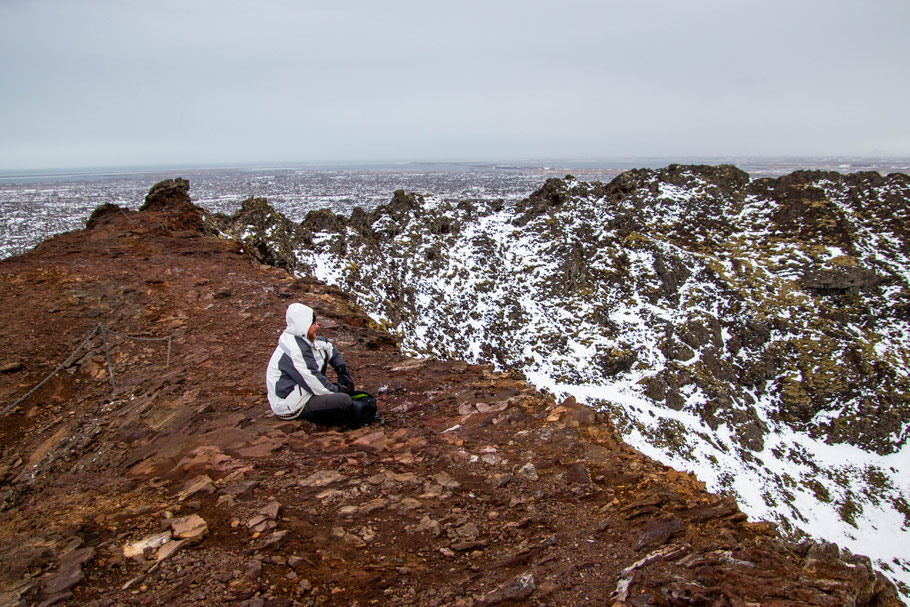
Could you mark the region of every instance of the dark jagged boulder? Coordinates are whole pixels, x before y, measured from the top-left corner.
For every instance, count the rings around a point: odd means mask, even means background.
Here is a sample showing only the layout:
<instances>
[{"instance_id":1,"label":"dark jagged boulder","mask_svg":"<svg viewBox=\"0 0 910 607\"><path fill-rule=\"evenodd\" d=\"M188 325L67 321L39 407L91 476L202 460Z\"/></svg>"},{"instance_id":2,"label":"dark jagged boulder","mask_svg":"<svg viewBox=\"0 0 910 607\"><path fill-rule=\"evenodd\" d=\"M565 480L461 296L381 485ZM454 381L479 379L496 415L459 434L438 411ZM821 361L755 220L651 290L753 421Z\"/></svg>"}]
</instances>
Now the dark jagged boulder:
<instances>
[{"instance_id":1,"label":"dark jagged boulder","mask_svg":"<svg viewBox=\"0 0 910 607\"><path fill-rule=\"evenodd\" d=\"M139 211L159 211L191 204L189 193L190 184L186 179L178 178L161 181L153 185L146 196L144 204L140 207Z\"/></svg>"},{"instance_id":2,"label":"dark jagged boulder","mask_svg":"<svg viewBox=\"0 0 910 607\"><path fill-rule=\"evenodd\" d=\"M261 263L272 265L290 271L296 271L298 264L293 248L300 246L303 237L301 229L282 214L277 212L264 198L250 197L242 202L239 210L232 217L216 216L210 219L214 231L220 231L236 239L244 246L246 251Z\"/></svg>"},{"instance_id":3,"label":"dark jagged boulder","mask_svg":"<svg viewBox=\"0 0 910 607\"><path fill-rule=\"evenodd\" d=\"M192 202L189 195L189 182L181 177L158 182L150 188L144 203L139 210L155 229L166 231L187 231L195 233L200 233L204 231L203 210Z\"/></svg>"},{"instance_id":4,"label":"dark jagged boulder","mask_svg":"<svg viewBox=\"0 0 910 607\"><path fill-rule=\"evenodd\" d=\"M512 223L519 227L523 227L536 217L556 211L565 203L573 199L591 197L596 198L603 197L605 190L600 182L586 183L577 181L573 176L567 175L564 179L549 178L542 187L531 194L528 198L521 201L515 207L515 218Z\"/></svg>"},{"instance_id":5,"label":"dark jagged boulder","mask_svg":"<svg viewBox=\"0 0 910 607\"><path fill-rule=\"evenodd\" d=\"M86 229L90 230L95 228L102 223L103 223L116 214L125 212L129 210L113 203L105 203L95 209L91 214L89 218L86 222Z\"/></svg>"},{"instance_id":6,"label":"dark jagged boulder","mask_svg":"<svg viewBox=\"0 0 910 607\"><path fill-rule=\"evenodd\" d=\"M671 164L663 169L659 169L656 173L659 179L663 182L685 188L697 186L700 181L708 182L718 187L724 195L731 198L740 194L750 181L749 174L735 166L727 164L717 165L693 165Z\"/></svg>"},{"instance_id":7,"label":"dark jagged boulder","mask_svg":"<svg viewBox=\"0 0 910 607\"><path fill-rule=\"evenodd\" d=\"M875 271L857 266L848 266L835 269L814 269L807 271L800 281L804 288L819 292L836 292L840 293L853 292L881 285L885 282L884 278L878 275Z\"/></svg>"}]
</instances>

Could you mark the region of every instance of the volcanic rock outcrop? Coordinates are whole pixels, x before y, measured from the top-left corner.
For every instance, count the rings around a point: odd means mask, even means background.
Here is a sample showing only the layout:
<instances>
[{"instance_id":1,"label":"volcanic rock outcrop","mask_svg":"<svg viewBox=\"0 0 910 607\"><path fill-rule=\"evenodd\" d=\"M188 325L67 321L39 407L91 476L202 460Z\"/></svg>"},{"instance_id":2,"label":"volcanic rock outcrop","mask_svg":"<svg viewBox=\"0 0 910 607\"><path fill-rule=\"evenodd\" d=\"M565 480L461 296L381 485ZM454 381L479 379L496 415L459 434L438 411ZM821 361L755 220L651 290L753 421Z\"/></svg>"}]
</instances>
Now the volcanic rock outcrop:
<instances>
[{"instance_id":1,"label":"volcanic rock outcrop","mask_svg":"<svg viewBox=\"0 0 910 607\"><path fill-rule=\"evenodd\" d=\"M701 481L651 460L619 440L608 414L539 393L518 374L464 363L403 356L390 338L338 289L257 261L254 250L201 232L202 210L180 203L147 206L142 212L107 209L94 216L91 229L55 236L29 253L0 261L0 305L11 313L0 330L0 397L7 405L0 433L0 605L370 605L612 604L617 605L900 605L893 585L864 558L824 543L783 541L771 523L749 523L731 499L707 493ZM271 417L263 392L263 368L292 300L315 307L325 333L342 348L360 386L378 395L386 423L351 431L330 430Z\"/></svg>"}]
</instances>

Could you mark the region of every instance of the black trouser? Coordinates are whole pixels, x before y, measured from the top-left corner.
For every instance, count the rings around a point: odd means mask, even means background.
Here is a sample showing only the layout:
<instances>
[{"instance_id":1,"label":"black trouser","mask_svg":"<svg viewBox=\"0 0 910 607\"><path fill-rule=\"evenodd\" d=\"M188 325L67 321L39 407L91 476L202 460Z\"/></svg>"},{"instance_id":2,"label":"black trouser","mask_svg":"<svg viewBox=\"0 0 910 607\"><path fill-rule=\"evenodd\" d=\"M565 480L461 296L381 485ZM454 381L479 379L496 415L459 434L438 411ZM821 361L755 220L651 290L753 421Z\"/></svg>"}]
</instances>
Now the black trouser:
<instances>
[{"instance_id":1,"label":"black trouser","mask_svg":"<svg viewBox=\"0 0 910 607\"><path fill-rule=\"evenodd\" d=\"M354 403L347 393L332 393L324 395L315 395L310 398L298 417L319 425L328 426L341 426L352 425L356 423L354 412Z\"/></svg>"}]
</instances>

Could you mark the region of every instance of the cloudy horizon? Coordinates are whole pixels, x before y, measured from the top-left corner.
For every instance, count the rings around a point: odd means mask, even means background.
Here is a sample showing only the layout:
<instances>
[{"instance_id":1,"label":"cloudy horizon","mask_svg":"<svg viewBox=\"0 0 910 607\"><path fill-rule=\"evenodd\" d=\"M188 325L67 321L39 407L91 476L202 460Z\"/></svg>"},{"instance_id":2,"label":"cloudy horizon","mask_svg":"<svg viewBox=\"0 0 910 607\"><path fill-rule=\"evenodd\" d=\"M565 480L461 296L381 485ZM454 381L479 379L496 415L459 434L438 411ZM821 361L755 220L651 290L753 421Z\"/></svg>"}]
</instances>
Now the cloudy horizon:
<instances>
[{"instance_id":1,"label":"cloudy horizon","mask_svg":"<svg viewBox=\"0 0 910 607\"><path fill-rule=\"evenodd\" d=\"M910 2L891 0L870 3L805 1L677 2L654 0L635 3L569 1L562 3L499 1L443 6L411 0L372 3L354 0L325 4L272 0L256 3L101 1L80 2L7 0L0 4L0 127L0 171L67 167L520 160L793 156L910 157L910 79L908 75Z\"/></svg>"}]
</instances>

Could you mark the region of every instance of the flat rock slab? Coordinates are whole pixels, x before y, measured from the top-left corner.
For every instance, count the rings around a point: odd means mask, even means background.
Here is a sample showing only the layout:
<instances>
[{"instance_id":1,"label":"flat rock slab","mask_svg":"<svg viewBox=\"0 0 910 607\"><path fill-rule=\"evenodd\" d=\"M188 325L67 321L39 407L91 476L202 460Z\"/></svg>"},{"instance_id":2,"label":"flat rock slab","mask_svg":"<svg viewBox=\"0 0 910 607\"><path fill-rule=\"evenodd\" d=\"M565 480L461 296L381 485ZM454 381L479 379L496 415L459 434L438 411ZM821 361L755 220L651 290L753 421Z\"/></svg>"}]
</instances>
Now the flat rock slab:
<instances>
[{"instance_id":1,"label":"flat rock slab","mask_svg":"<svg viewBox=\"0 0 910 607\"><path fill-rule=\"evenodd\" d=\"M320 470L299 481L299 485L306 487L322 487L346 480L345 476L333 470Z\"/></svg>"},{"instance_id":2,"label":"flat rock slab","mask_svg":"<svg viewBox=\"0 0 910 607\"><path fill-rule=\"evenodd\" d=\"M648 549L652 549L666 543L673 536L680 532L683 528L683 524L678 518L670 518L653 522L646 526L640 537L636 550L641 551Z\"/></svg>"},{"instance_id":3,"label":"flat rock slab","mask_svg":"<svg viewBox=\"0 0 910 607\"><path fill-rule=\"evenodd\" d=\"M235 450L238 456L246 458L259 458L268 456L274 451L282 447L287 443L287 439L273 438L267 438L252 445Z\"/></svg>"},{"instance_id":4,"label":"flat rock slab","mask_svg":"<svg viewBox=\"0 0 910 607\"><path fill-rule=\"evenodd\" d=\"M522 601L530 597L536 590L536 585L534 575L529 572L508 582L494 591L482 597L480 603L486 605L494 605L506 602L518 601Z\"/></svg>"},{"instance_id":5,"label":"flat rock slab","mask_svg":"<svg viewBox=\"0 0 910 607\"><path fill-rule=\"evenodd\" d=\"M157 548L162 545L171 540L173 533L169 530L164 532L153 534L145 537L140 540L128 544L124 546L123 553L126 558L134 558L142 555L147 548Z\"/></svg>"},{"instance_id":6,"label":"flat rock slab","mask_svg":"<svg viewBox=\"0 0 910 607\"><path fill-rule=\"evenodd\" d=\"M357 439L353 442L353 446L368 451L377 452L385 450L388 448L388 440L383 430L379 430L365 435Z\"/></svg>"},{"instance_id":7,"label":"flat rock slab","mask_svg":"<svg viewBox=\"0 0 910 607\"><path fill-rule=\"evenodd\" d=\"M94 556L94 548L89 547L72 551L61 558L58 570L44 576L42 580L43 588L42 592L44 596L49 598L66 593L72 588L84 580L85 576L81 566Z\"/></svg>"},{"instance_id":8,"label":"flat rock slab","mask_svg":"<svg viewBox=\"0 0 910 607\"><path fill-rule=\"evenodd\" d=\"M206 475L201 475L187 482L187 483L178 497L178 501L183 501L199 493L211 494L215 492L216 488L212 479Z\"/></svg>"},{"instance_id":9,"label":"flat rock slab","mask_svg":"<svg viewBox=\"0 0 910 607\"><path fill-rule=\"evenodd\" d=\"M161 546L156 553L156 562L160 562L170 557L186 544L189 543L189 540L181 539L182 540L171 541Z\"/></svg>"}]
</instances>

